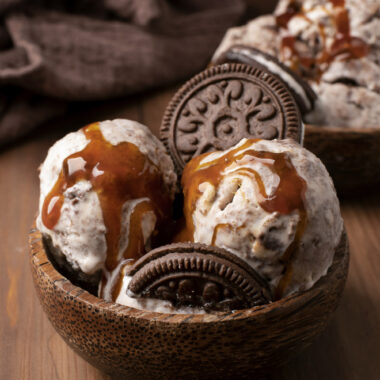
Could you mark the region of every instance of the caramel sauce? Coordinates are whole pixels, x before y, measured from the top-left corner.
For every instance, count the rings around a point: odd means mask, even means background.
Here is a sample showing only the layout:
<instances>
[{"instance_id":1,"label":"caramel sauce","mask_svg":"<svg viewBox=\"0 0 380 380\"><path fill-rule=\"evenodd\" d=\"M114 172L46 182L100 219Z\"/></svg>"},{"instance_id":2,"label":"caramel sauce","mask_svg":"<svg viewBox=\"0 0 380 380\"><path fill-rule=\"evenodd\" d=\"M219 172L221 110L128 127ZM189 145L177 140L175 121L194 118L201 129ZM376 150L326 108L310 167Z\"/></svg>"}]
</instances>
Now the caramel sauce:
<instances>
[{"instance_id":1,"label":"caramel sauce","mask_svg":"<svg viewBox=\"0 0 380 380\"><path fill-rule=\"evenodd\" d=\"M63 162L62 169L54 186L45 199L42 209L42 221L47 228L53 229L59 220L64 199L64 192L81 180L88 180L98 196L106 229L107 255L105 265L105 270L110 271L114 270L121 259L137 259L145 253L145 249L141 221L146 212L154 212L159 223L170 215L171 205L170 197L165 192L158 190L164 188L163 179L159 169L144 155L140 151L136 145L127 142L123 142L117 145L113 145L103 138L98 122L82 128L88 142L87 146L81 151L68 156ZM120 258L119 251L122 223L122 208L126 201L145 197L149 199L138 203L131 215L129 229L128 245ZM120 280L116 287L120 289L121 285Z\"/></svg>"},{"instance_id":2,"label":"caramel sauce","mask_svg":"<svg viewBox=\"0 0 380 380\"><path fill-rule=\"evenodd\" d=\"M333 4L334 7L344 7L345 5L345 0L329 0L329 2Z\"/></svg>"},{"instance_id":3,"label":"caramel sauce","mask_svg":"<svg viewBox=\"0 0 380 380\"><path fill-rule=\"evenodd\" d=\"M130 260L128 262L122 265L118 274L117 275L117 280L116 280L114 285L111 290L111 296L113 301L115 301L120 293L121 289L123 285L123 281L126 274L126 267L130 266L134 263L132 262L134 261ZM103 289L107 282L107 281L103 276L102 280L101 287L100 286L101 297L103 297Z\"/></svg>"},{"instance_id":4,"label":"caramel sauce","mask_svg":"<svg viewBox=\"0 0 380 380\"><path fill-rule=\"evenodd\" d=\"M124 267L122 267L117 276L117 280L112 288L111 293L112 300L115 301L120 293L123 283L124 275ZM107 279L103 276L101 282L100 293L100 297L104 299L104 287L105 287L107 283Z\"/></svg>"},{"instance_id":5,"label":"caramel sauce","mask_svg":"<svg viewBox=\"0 0 380 380\"><path fill-rule=\"evenodd\" d=\"M336 12L335 21L337 31L337 35L330 49L330 53L329 62L330 62L340 55L344 55L344 59L356 59L361 58L365 56L369 53L369 48L367 44L362 40L360 38L351 36L350 31L350 27L348 9L342 8Z\"/></svg>"},{"instance_id":6,"label":"caramel sauce","mask_svg":"<svg viewBox=\"0 0 380 380\"><path fill-rule=\"evenodd\" d=\"M216 225L214 229L213 234L211 241L211 245L215 246L215 242L216 242L217 235L220 229L226 229L231 230L231 225L226 223L224 223Z\"/></svg>"},{"instance_id":7,"label":"caramel sauce","mask_svg":"<svg viewBox=\"0 0 380 380\"><path fill-rule=\"evenodd\" d=\"M276 296L281 297L291 277L291 263L296 253L306 225L307 217L305 205L305 194L307 186L305 180L299 176L287 153L277 153L255 150L250 146L260 139L249 139L244 144L209 162L201 162L212 153L207 153L192 159L185 167L182 178L182 185L184 193L184 212L186 223L185 229L181 232L176 241L181 241L181 237L186 237L188 241L193 241L194 232L193 215L198 200L203 193L198 189L201 184L207 182L218 188L225 175L225 169L236 163L236 168L233 172L250 178L256 190L260 206L269 213L289 214L296 210L300 216L294 240L280 260L284 262L285 270L283 278L276 291ZM273 174L278 176L280 180L274 194L267 195L264 184L259 174L251 168L242 167L242 159L254 161L260 162L271 170ZM218 230L227 228L233 231L233 226L226 224L219 224L214 228L211 245L215 245Z\"/></svg>"},{"instance_id":8,"label":"caramel sauce","mask_svg":"<svg viewBox=\"0 0 380 380\"><path fill-rule=\"evenodd\" d=\"M296 37L289 35L282 37L281 45L281 49L283 53L285 59L291 62L290 68L294 71L300 73L301 68L305 68L309 71L315 67L315 59L311 57L305 56L299 54L296 45Z\"/></svg>"},{"instance_id":9,"label":"caramel sauce","mask_svg":"<svg viewBox=\"0 0 380 380\"><path fill-rule=\"evenodd\" d=\"M329 65L336 59L359 59L369 54L369 47L361 38L351 36L349 14L348 9L345 8L345 0L328 0L333 6L333 12L326 11L333 20L336 27L336 35L334 40L329 48L326 44L326 39L325 26L321 24L318 25L321 40L323 48L321 52L315 57L306 56L299 51L296 46L297 41L295 36L284 35L281 41L281 50L285 59L290 61L290 67L299 74L313 80L319 80L324 71L328 69ZM287 29L289 21L295 16L304 18L311 23L313 22L307 18L306 13L294 0L289 4L288 8L284 13L277 16L276 19L277 26L283 29Z\"/></svg>"},{"instance_id":10,"label":"caramel sauce","mask_svg":"<svg viewBox=\"0 0 380 380\"><path fill-rule=\"evenodd\" d=\"M288 24L292 18L298 14L301 10L301 6L294 1L293 1L289 3L288 7L285 12L281 14L276 16L276 25L280 27L286 29Z\"/></svg>"}]
</instances>

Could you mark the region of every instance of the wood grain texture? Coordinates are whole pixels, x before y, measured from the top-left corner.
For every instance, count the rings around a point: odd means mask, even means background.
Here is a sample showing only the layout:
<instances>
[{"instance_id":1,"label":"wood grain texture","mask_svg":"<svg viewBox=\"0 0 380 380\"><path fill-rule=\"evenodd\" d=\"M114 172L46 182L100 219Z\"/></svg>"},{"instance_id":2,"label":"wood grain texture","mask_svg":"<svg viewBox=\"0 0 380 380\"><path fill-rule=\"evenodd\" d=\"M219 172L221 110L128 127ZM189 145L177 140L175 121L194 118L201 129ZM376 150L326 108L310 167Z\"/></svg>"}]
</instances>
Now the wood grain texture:
<instances>
[{"instance_id":1,"label":"wood grain texture","mask_svg":"<svg viewBox=\"0 0 380 380\"><path fill-rule=\"evenodd\" d=\"M0 271L0 379L59 379L104 380L109 378L88 364L72 351L55 331L43 313L32 285L27 252L27 236L37 209L38 199L38 187L37 168L44 158L48 148L55 140L89 122L114 117L129 117L146 123L157 133L163 111L174 90L167 90L143 97L115 101L103 105L95 103L83 109L76 108L67 117L48 124L33 136L0 152L0 250L3 260ZM380 378L380 293L380 197L378 191L370 196L363 194L360 198L342 201L342 210L350 243L351 259L348 280L341 304L328 327L315 343L289 364L269 376L267 380L322 380L376 380Z\"/></svg>"}]
</instances>

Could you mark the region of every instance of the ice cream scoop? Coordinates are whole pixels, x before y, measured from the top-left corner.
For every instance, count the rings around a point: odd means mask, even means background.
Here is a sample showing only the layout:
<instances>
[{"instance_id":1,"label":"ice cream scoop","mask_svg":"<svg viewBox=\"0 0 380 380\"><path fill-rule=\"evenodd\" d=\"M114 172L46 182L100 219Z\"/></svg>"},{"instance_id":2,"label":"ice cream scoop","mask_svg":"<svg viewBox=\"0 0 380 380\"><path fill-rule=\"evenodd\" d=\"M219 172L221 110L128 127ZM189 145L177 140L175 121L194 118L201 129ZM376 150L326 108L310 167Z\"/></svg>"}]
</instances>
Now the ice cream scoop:
<instances>
[{"instance_id":1,"label":"ice cream scoop","mask_svg":"<svg viewBox=\"0 0 380 380\"><path fill-rule=\"evenodd\" d=\"M288 87L265 71L240 64L224 64L204 71L186 83L169 104L163 120L161 136L177 165L178 172L182 174L182 186L184 198L184 227L174 238L174 243L150 253L154 256L151 262L145 256L129 268L125 268L123 284L116 301L135 308L178 313L188 312L197 313L207 310L225 310L235 304L234 297L239 298L239 306L244 304L243 296L227 286L227 294L222 290L227 268L215 260L204 266L202 257L197 256L197 244L202 243L207 251L219 248L228 253L224 258L231 254L254 271L239 282L243 289L254 278L260 278L261 290L270 288L270 300L311 288L327 271L331 264L343 230L338 201L332 181L322 163L311 153L300 146L296 141L302 141L302 128L298 112L287 115L281 107L272 110L270 118L261 118L261 110L255 108L265 98L261 93L267 90L267 79L273 84L271 96L286 94L288 98L278 97L280 103L295 103ZM259 124L263 135L277 129L284 140L264 140L248 134L247 121ZM290 128L281 128L280 119L286 117L294 123L294 133L290 134ZM223 139L217 134L221 122L225 129ZM212 287L214 296L209 298L208 292ZM255 85L251 87L252 76L256 79ZM210 272L213 277L204 283ZM188 252L194 247L193 256ZM226 277L233 274L229 269ZM245 138L236 140L242 134ZM206 117L215 114L216 118Z\"/></svg>"},{"instance_id":2,"label":"ice cream scoop","mask_svg":"<svg viewBox=\"0 0 380 380\"><path fill-rule=\"evenodd\" d=\"M214 55L213 62L218 61L219 57L238 44L255 48L275 57L303 78L308 81L318 96L314 110L303 118L310 124L365 128L378 127L380 90L379 83L380 73L379 58L379 18L380 2L370 0L362 1L356 0L280 0L274 14L256 18L244 26L230 29Z\"/></svg>"},{"instance_id":3,"label":"ice cream scoop","mask_svg":"<svg viewBox=\"0 0 380 380\"><path fill-rule=\"evenodd\" d=\"M273 294L277 298L310 288L326 273L332 262L335 250L340 240L343 227L338 201L331 178L318 158L292 140L270 140L244 139L235 146L225 151L204 154L191 160L185 168L182 178L186 227L177 237L176 241L192 241L221 247L235 254L247 262L266 280L270 283Z\"/></svg>"},{"instance_id":4,"label":"ice cream scoop","mask_svg":"<svg viewBox=\"0 0 380 380\"><path fill-rule=\"evenodd\" d=\"M118 277L121 267L140 257L150 248L152 240L159 234L160 227L170 216L176 185L176 177L173 164L160 141L152 135L148 128L134 121L118 119L91 124L65 136L51 147L40 171L40 204L37 225L49 247L55 261L65 270L71 272L74 280L98 286L100 273L101 277L99 294L110 301L118 286Z\"/></svg>"}]
</instances>

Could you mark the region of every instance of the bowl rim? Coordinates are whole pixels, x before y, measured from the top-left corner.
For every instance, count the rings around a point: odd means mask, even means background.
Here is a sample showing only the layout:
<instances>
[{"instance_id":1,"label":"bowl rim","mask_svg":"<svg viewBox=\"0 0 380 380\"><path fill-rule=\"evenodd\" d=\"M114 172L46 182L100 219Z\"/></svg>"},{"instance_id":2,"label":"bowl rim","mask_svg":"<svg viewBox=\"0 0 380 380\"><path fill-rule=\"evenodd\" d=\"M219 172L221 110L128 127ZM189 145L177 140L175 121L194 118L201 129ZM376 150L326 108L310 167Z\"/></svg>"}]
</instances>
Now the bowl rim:
<instances>
[{"instance_id":1,"label":"bowl rim","mask_svg":"<svg viewBox=\"0 0 380 380\"><path fill-rule=\"evenodd\" d=\"M377 127L363 127L365 128L354 127L330 125L320 125L308 123L304 123L306 131L308 129L313 132L330 133L354 134L371 135L380 136L380 125Z\"/></svg>"},{"instance_id":2,"label":"bowl rim","mask_svg":"<svg viewBox=\"0 0 380 380\"><path fill-rule=\"evenodd\" d=\"M305 291L295 293L277 301L247 309L236 310L231 312L196 314L189 313L185 314L163 313L138 309L102 299L75 285L55 268L47 256L44 245L42 233L38 230L34 221L32 228L29 230L29 253L30 265L43 271L44 276L48 276L48 281L52 283L54 288L67 294L70 298L83 303L90 309L97 308L99 312L117 314L121 317L130 317L152 321L161 321L169 324L188 323L205 323L226 322L230 320L240 320L264 315L271 312L277 312L282 309L289 310L293 310L305 305L312 299L324 292L330 279L336 274L338 270L343 268L345 277L347 277L349 257L348 240L345 228L343 227L340 242L336 248L333 261L326 274L319 279L311 288ZM34 280L35 286L37 287L36 280ZM343 263L344 267L340 267Z\"/></svg>"}]
</instances>

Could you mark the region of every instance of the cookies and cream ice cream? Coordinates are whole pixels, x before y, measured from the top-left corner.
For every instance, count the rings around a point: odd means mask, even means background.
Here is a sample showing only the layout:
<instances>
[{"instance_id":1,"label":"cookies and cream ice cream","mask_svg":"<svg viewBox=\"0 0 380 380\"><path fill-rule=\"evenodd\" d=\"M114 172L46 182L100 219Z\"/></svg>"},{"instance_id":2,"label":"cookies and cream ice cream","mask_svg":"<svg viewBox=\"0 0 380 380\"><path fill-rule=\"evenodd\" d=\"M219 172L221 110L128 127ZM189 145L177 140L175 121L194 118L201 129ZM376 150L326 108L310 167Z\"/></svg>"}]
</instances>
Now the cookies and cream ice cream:
<instances>
[{"instance_id":1,"label":"cookies and cream ice cream","mask_svg":"<svg viewBox=\"0 0 380 380\"><path fill-rule=\"evenodd\" d=\"M243 139L239 144L225 151L204 154L191 160L185 168L182 179L186 227L177 237L176 241L193 241L224 248L245 260L265 279L270 283L273 292L277 298L298 291L309 289L326 273L332 262L336 248L340 240L343 227L337 196L331 179L324 166L318 158L292 140L268 140Z\"/></svg>"},{"instance_id":2,"label":"cookies and cream ice cream","mask_svg":"<svg viewBox=\"0 0 380 380\"><path fill-rule=\"evenodd\" d=\"M181 256L160 264L161 254L156 255L158 266L147 278L152 280L157 292L166 296L162 299L136 296L129 288L131 281L136 285L140 280L131 273L132 264L138 259L149 257L151 245L163 224L170 224L171 209L176 187L176 177L173 164L160 142L143 125L127 120L114 120L92 124L76 132L68 134L51 148L40 172L41 187L40 210L37 222L52 255L61 268L69 267L73 278L94 281L98 287L98 295L104 299L140 309L174 313L204 313L206 309L198 305L208 299L214 302L233 302L232 288L223 290L227 282L233 287L234 277L220 278L219 286L209 266L210 274L200 273L202 285L194 280L193 274L184 274L185 267L196 271L200 256L226 269L217 274L223 277L233 266L240 274L254 270L250 282L256 275L257 285L264 284L274 299L310 288L326 273L331 264L343 230L338 201L332 182L325 168L316 157L293 140L274 140L244 139L232 148L195 157L185 167L182 178L185 226L173 239L177 242L194 242L222 248L240 260L236 262L221 252L213 256L206 252L208 248L197 247L199 252L193 256L187 247L187 259L180 265ZM189 286L193 286L198 298L195 306L185 301L177 308L170 297L180 297L185 288L184 297L190 297L193 291L188 291ZM152 278L160 273L164 274L165 268L173 275L170 280ZM179 278L171 270L181 271ZM261 297L253 287L254 297Z\"/></svg>"},{"instance_id":3,"label":"cookies and cream ice cream","mask_svg":"<svg viewBox=\"0 0 380 380\"><path fill-rule=\"evenodd\" d=\"M280 0L274 14L260 17L241 27L230 29L215 54L214 61L227 50L236 45L252 46L275 57L309 82L318 96L314 111L305 116L305 121L313 124L354 127L376 127L380 125L380 109L378 105L380 101L380 67L379 63L380 25L380 2L375 0Z\"/></svg>"},{"instance_id":4,"label":"cookies and cream ice cream","mask_svg":"<svg viewBox=\"0 0 380 380\"><path fill-rule=\"evenodd\" d=\"M166 152L161 142L144 126L136 122L128 120L117 119L92 124L67 135L53 145L40 169L40 201L37 225L48 243L51 252L58 264L73 272L76 277L97 282L101 273L100 295L111 301L121 285L119 277L122 268L141 256L150 249L151 242L159 232L160 227L170 216L177 180L172 161Z\"/></svg>"},{"instance_id":5,"label":"cookies and cream ice cream","mask_svg":"<svg viewBox=\"0 0 380 380\"><path fill-rule=\"evenodd\" d=\"M42 233L50 255L66 277L104 299L143 310L176 313L199 313L249 308L265 304L296 292L309 289L329 270L342 235L343 227L338 200L330 177L320 160L296 142L302 133L302 127L293 97L283 97L288 88L274 78L273 92L280 94L278 107L269 107L270 98L262 94L268 80L267 72L254 70L248 66L232 65L240 74L237 80L234 76L223 79L221 86L226 89L228 99L245 95L236 112L244 113L246 106L253 125L270 120L267 124L260 124L264 132L275 128L294 129L285 140L242 139L237 143L231 138L225 138L221 150L194 156L186 165L182 173L183 207L183 224L171 216L177 184L174 164L160 141L154 137L147 127L129 120L117 120L94 123L64 137L50 149L40 171L41 191L37 226ZM293 101L295 111L286 115L282 105ZM244 93L242 81L246 86L252 76L257 79L254 86ZM230 118L226 102L219 115L219 119ZM215 138L208 133L202 142L210 147ZM214 98L209 91L209 101L215 105L220 97L221 89ZM262 99L268 113L255 108ZM241 122L235 125L244 132L249 124ZM281 125L285 116L294 124ZM228 137L233 129L227 123L225 130ZM229 80L233 91L229 92ZM241 68L251 71L242 73Z\"/></svg>"}]
</instances>

